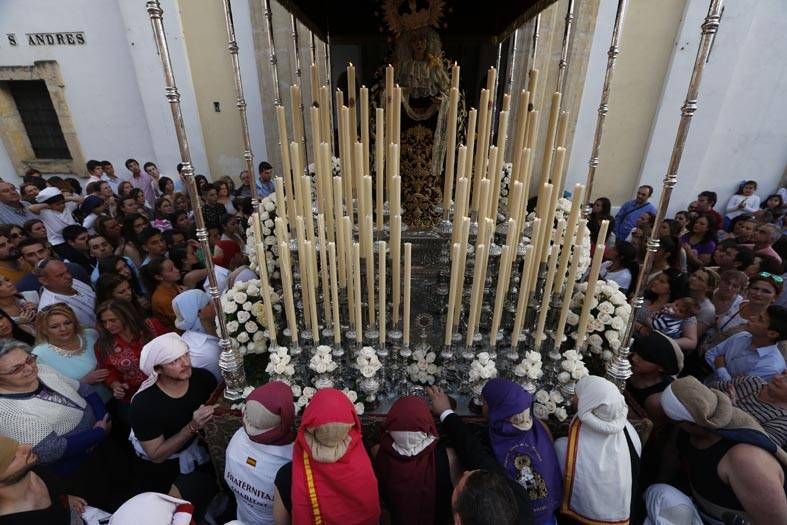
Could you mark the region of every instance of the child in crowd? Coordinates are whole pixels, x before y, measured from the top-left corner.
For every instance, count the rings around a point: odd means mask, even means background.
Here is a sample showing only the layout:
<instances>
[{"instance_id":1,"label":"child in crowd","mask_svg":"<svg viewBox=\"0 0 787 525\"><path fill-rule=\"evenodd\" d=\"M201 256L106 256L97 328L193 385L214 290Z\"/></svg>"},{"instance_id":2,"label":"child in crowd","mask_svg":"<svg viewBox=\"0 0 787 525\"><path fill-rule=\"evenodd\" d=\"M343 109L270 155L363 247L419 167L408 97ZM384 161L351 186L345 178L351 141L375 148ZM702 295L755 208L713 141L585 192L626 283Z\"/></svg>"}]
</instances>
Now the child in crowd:
<instances>
[{"instance_id":1,"label":"child in crowd","mask_svg":"<svg viewBox=\"0 0 787 525\"><path fill-rule=\"evenodd\" d=\"M695 317L699 310L699 307L696 301L690 297L683 297L665 305L652 319L652 329L660 332L671 338L676 339L680 338L685 324L696 321Z\"/></svg>"}]
</instances>

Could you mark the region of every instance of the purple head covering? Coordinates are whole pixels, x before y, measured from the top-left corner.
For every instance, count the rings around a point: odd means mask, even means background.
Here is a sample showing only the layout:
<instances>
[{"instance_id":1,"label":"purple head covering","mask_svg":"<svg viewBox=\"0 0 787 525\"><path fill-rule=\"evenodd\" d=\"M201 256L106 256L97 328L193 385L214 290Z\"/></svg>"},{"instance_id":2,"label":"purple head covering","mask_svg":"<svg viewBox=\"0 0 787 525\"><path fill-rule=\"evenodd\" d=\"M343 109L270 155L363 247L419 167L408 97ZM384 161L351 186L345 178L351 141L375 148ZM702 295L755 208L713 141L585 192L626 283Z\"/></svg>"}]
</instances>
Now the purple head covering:
<instances>
[{"instance_id":1,"label":"purple head covering","mask_svg":"<svg viewBox=\"0 0 787 525\"><path fill-rule=\"evenodd\" d=\"M549 521L559 507L562 497L562 478L557 458L551 438L541 422L532 418L532 427L524 431L509 420L532 407L532 396L519 385L506 379L496 378L487 382L481 393L488 406L489 434L493 451L498 462L505 468L507 475L525 488L531 501L537 524Z\"/></svg>"}]
</instances>

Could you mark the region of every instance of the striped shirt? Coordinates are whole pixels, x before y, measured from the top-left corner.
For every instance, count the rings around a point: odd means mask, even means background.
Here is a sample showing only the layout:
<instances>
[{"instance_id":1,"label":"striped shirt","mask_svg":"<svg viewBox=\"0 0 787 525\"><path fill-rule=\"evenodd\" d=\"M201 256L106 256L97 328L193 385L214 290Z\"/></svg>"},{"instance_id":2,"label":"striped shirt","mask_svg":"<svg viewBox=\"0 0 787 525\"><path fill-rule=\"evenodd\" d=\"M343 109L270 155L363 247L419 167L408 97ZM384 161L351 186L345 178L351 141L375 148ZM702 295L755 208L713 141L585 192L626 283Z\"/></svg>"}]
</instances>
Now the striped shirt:
<instances>
[{"instance_id":1,"label":"striped shirt","mask_svg":"<svg viewBox=\"0 0 787 525\"><path fill-rule=\"evenodd\" d=\"M759 377L742 376L731 380L713 383L711 386L726 393L730 388L734 389L736 399L734 403L736 407L740 408L755 418L763 427L770 437L782 447L787 446L787 409L759 400L759 394L767 383Z\"/></svg>"}]
</instances>

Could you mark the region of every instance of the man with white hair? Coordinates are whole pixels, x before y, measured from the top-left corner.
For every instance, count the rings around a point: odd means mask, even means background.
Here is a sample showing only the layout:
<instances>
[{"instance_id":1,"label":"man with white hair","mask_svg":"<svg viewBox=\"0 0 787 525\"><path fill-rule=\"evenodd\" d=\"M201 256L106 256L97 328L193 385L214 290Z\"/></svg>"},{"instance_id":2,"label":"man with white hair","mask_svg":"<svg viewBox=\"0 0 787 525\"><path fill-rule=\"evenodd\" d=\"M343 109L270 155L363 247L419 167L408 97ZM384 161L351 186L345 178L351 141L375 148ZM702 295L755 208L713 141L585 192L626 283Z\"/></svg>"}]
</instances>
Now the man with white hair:
<instances>
[{"instance_id":1,"label":"man with white hair","mask_svg":"<svg viewBox=\"0 0 787 525\"><path fill-rule=\"evenodd\" d=\"M96 320L94 308L96 299L95 293L89 285L74 279L65 263L53 258L44 258L35 266L34 273L43 287L38 307L39 312L51 304L64 303L72 308L81 325L87 327L95 326Z\"/></svg>"},{"instance_id":2,"label":"man with white hair","mask_svg":"<svg viewBox=\"0 0 787 525\"><path fill-rule=\"evenodd\" d=\"M197 435L207 422L211 420L215 406L206 404L216 387L217 382L209 371L199 368L192 368L187 345L176 333L167 333L152 340L143 347L140 357L140 370L148 376L132 399L130 413L132 431L131 440L137 454L141 459L141 480L144 485L138 489L166 493L177 498L183 498L193 503L200 514L216 492L215 480L207 451L200 445Z\"/></svg>"}]
</instances>

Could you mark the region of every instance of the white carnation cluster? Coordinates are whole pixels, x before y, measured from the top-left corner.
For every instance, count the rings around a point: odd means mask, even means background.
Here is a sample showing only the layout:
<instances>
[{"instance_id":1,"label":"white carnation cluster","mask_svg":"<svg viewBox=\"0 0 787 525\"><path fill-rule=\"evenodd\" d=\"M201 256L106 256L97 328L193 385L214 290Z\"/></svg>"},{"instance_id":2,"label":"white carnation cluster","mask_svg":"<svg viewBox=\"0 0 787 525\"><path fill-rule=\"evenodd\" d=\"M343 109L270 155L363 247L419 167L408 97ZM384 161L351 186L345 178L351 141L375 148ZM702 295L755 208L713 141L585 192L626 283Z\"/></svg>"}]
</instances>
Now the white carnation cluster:
<instances>
[{"instance_id":1,"label":"white carnation cluster","mask_svg":"<svg viewBox=\"0 0 787 525\"><path fill-rule=\"evenodd\" d=\"M533 351L528 351L522 360L514 369L514 374L518 377L525 379L528 383L532 381L540 379L544 375L542 367L542 359L540 353Z\"/></svg>"},{"instance_id":2,"label":"white carnation cluster","mask_svg":"<svg viewBox=\"0 0 787 525\"><path fill-rule=\"evenodd\" d=\"M533 407L533 414L537 419L546 420L550 415L554 415L557 420L563 422L567 417L567 411L564 405L566 401L561 393L557 390L545 391L547 390L540 390L534 395L535 400Z\"/></svg>"},{"instance_id":3,"label":"white carnation cluster","mask_svg":"<svg viewBox=\"0 0 787 525\"><path fill-rule=\"evenodd\" d=\"M225 317L228 334L233 343L237 344L241 354L265 353L267 346L267 339L264 332L264 313L258 279L244 282L237 282L221 296L221 302Z\"/></svg>"},{"instance_id":4,"label":"white carnation cluster","mask_svg":"<svg viewBox=\"0 0 787 525\"><path fill-rule=\"evenodd\" d=\"M337 363L333 360L331 348L326 345L318 345L309 362L309 368L319 374L323 374L333 372L338 367Z\"/></svg>"},{"instance_id":5,"label":"white carnation cluster","mask_svg":"<svg viewBox=\"0 0 787 525\"><path fill-rule=\"evenodd\" d=\"M295 373L295 369L287 347L280 346L276 348L276 350L270 353L269 362L266 368L266 372L278 380L284 380L292 377Z\"/></svg>"},{"instance_id":6,"label":"white carnation cluster","mask_svg":"<svg viewBox=\"0 0 787 525\"><path fill-rule=\"evenodd\" d=\"M496 377L497 375L496 363L487 352L480 352L471 363L468 375L471 382L484 381Z\"/></svg>"},{"instance_id":7,"label":"white carnation cluster","mask_svg":"<svg viewBox=\"0 0 787 525\"><path fill-rule=\"evenodd\" d=\"M598 280L592 297L586 298L587 283L581 283L576 286L576 292L572 298L571 307L567 321L568 325L577 325L579 321L579 314L585 301L590 300L590 311L587 328L587 340L589 349L592 353L600 355L605 362L611 360L615 353L621 347L623 333L631 315L631 307L627 302L625 294L619 290L619 285L613 281Z\"/></svg>"},{"instance_id":8,"label":"white carnation cluster","mask_svg":"<svg viewBox=\"0 0 787 525\"><path fill-rule=\"evenodd\" d=\"M262 242L265 246L268 274L271 279L279 279L279 250L275 232L276 205L275 194L271 194L260 201L260 223L263 239L257 241L256 234L253 227L250 223L246 231L247 242L246 245L246 254L249 259L249 268L259 273L257 257L257 243Z\"/></svg>"},{"instance_id":9,"label":"white carnation cluster","mask_svg":"<svg viewBox=\"0 0 787 525\"><path fill-rule=\"evenodd\" d=\"M382 366L382 364L373 348L365 345L360 351L356 359L356 366L362 376L366 378L372 378Z\"/></svg>"},{"instance_id":10,"label":"white carnation cluster","mask_svg":"<svg viewBox=\"0 0 787 525\"><path fill-rule=\"evenodd\" d=\"M332 176L341 176L341 160L337 157L333 156L331 160L331 164ZM316 170L315 163L310 163L308 166L308 170L309 174L313 176L316 174Z\"/></svg>"},{"instance_id":11,"label":"white carnation cluster","mask_svg":"<svg viewBox=\"0 0 787 525\"><path fill-rule=\"evenodd\" d=\"M407 368L408 375L413 382L424 385L434 385L436 377L441 371L441 367L437 365L436 360L437 357L435 352L429 352L422 350L416 350L412 353L411 362Z\"/></svg>"},{"instance_id":12,"label":"white carnation cluster","mask_svg":"<svg viewBox=\"0 0 787 525\"><path fill-rule=\"evenodd\" d=\"M575 350L568 350L563 353L563 358L560 365L562 370L558 375L558 381L563 384L578 380L589 374L589 372L585 365L581 354Z\"/></svg>"}]
</instances>

